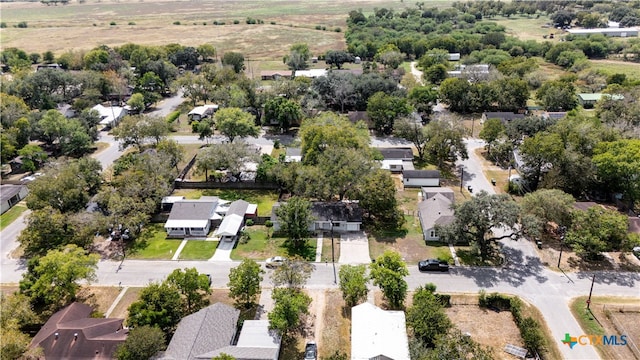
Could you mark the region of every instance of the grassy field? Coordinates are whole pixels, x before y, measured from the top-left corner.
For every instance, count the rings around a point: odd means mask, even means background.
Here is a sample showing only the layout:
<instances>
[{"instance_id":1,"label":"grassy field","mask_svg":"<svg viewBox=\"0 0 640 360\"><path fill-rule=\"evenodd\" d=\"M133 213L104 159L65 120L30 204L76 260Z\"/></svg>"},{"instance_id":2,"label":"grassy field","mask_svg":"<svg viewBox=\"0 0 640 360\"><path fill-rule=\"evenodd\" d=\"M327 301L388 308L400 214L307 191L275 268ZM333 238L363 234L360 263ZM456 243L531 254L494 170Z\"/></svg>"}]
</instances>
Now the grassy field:
<instances>
[{"instance_id":1,"label":"grassy field","mask_svg":"<svg viewBox=\"0 0 640 360\"><path fill-rule=\"evenodd\" d=\"M196 46L206 43L214 44L219 54L229 51L240 51L247 59L281 61L282 56L287 53L291 44L303 42L309 44L312 53L318 54L330 49L343 49L345 45L343 36L348 12L357 8L369 13L376 7L401 9L407 6L401 2L385 0L348 0L339 2L328 0L315 0L310 2L263 0L242 0L198 2L193 1L133 0L109 1L89 0L82 4L73 2L65 6L46 6L39 3L1 3L2 19L9 26L0 32L0 43L5 47L19 47L28 53L50 51L57 54L70 50L88 50L99 45L118 46L129 42L150 45L163 45L176 42L187 46ZM264 24L248 25L245 20L249 17L262 20ZM447 0L427 2L437 6L449 5ZM27 22L29 28L18 28L12 27L22 21ZM326 30L315 30L316 26L326 27ZM226 25L213 25L215 21Z\"/></svg>"},{"instance_id":2,"label":"grassy field","mask_svg":"<svg viewBox=\"0 0 640 360\"><path fill-rule=\"evenodd\" d=\"M548 41L554 42L559 41L562 30L558 30L553 28L545 28L542 26L550 21L547 15L538 17L534 16L530 17L526 16L515 15L508 18L500 16L484 20L489 21L493 21L500 25L505 26L507 34L518 38L522 40L532 40L541 41L545 40L542 36L547 35L554 34L554 39L545 39Z\"/></svg>"},{"instance_id":3,"label":"grassy field","mask_svg":"<svg viewBox=\"0 0 640 360\"><path fill-rule=\"evenodd\" d=\"M188 242L182 250L179 256L180 260L206 260L210 259L213 255L218 245L218 241L211 241L193 240Z\"/></svg>"},{"instance_id":4,"label":"grassy field","mask_svg":"<svg viewBox=\"0 0 640 360\"><path fill-rule=\"evenodd\" d=\"M241 199L258 205L258 214L261 216L267 216L271 213L273 205L277 202L278 196L277 192L266 190L246 190L224 189L207 189L203 190L195 189L179 189L174 192L172 196L184 196L188 199L198 199L202 196L217 196L222 199L232 201Z\"/></svg>"},{"instance_id":5,"label":"grassy field","mask_svg":"<svg viewBox=\"0 0 640 360\"><path fill-rule=\"evenodd\" d=\"M7 226L17 219L23 212L27 210L27 207L22 205L15 205L10 209L6 212L4 214L0 215L0 230L4 229Z\"/></svg>"},{"instance_id":6,"label":"grassy field","mask_svg":"<svg viewBox=\"0 0 640 360\"><path fill-rule=\"evenodd\" d=\"M591 69L597 70L607 75L610 75L618 73L626 74L628 79L640 79L640 65L637 63L628 62L611 60L590 60Z\"/></svg>"}]
</instances>

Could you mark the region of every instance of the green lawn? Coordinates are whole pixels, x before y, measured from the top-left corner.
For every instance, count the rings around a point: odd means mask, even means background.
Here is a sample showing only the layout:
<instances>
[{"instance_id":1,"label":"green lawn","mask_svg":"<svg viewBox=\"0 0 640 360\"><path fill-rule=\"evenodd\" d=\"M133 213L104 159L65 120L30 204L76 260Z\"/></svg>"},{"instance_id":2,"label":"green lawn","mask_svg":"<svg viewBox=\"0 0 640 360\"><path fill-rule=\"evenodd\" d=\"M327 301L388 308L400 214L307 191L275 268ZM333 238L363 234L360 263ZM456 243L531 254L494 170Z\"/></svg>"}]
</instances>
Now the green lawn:
<instances>
[{"instance_id":1,"label":"green lawn","mask_svg":"<svg viewBox=\"0 0 640 360\"><path fill-rule=\"evenodd\" d=\"M573 316L577 319L585 334L604 335L604 330L595 317L586 307L586 297L583 296L575 299L570 305Z\"/></svg>"},{"instance_id":2,"label":"green lawn","mask_svg":"<svg viewBox=\"0 0 640 360\"><path fill-rule=\"evenodd\" d=\"M4 229L7 226L17 219L23 212L27 210L26 206L19 205L15 205L10 209L6 212L4 214L0 215L0 230Z\"/></svg>"},{"instance_id":3,"label":"green lawn","mask_svg":"<svg viewBox=\"0 0 640 360\"><path fill-rule=\"evenodd\" d=\"M315 260L315 253L316 243L315 238L307 240L305 246L300 249L294 249L286 245L286 237L267 237L267 228L263 226L255 226L247 227L247 232L251 239L245 243L237 243L231 254L231 260L242 260L246 258L257 260L262 260L274 256L300 256L307 260L311 261Z\"/></svg>"},{"instance_id":4,"label":"green lawn","mask_svg":"<svg viewBox=\"0 0 640 360\"><path fill-rule=\"evenodd\" d=\"M167 240L165 231L162 224L151 224L146 226L140 236L127 250L126 258L135 259L171 259L182 241L178 239Z\"/></svg>"},{"instance_id":5,"label":"green lawn","mask_svg":"<svg viewBox=\"0 0 640 360\"><path fill-rule=\"evenodd\" d=\"M203 196L217 196L222 199L232 201L241 199L258 205L258 215L263 216L270 216L273 205L277 202L278 194L276 191L264 190L247 190L225 189L178 189L172 194L175 196L184 196L188 199L197 199Z\"/></svg>"},{"instance_id":6,"label":"green lawn","mask_svg":"<svg viewBox=\"0 0 640 360\"><path fill-rule=\"evenodd\" d=\"M193 240L187 242L187 243L181 252L179 256L180 260L206 260L210 259L213 255L218 245L218 241L211 241Z\"/></svg>"},{"instance_id":7,"label":"green lawn","mask_svg":"<svg viewBox=\"0 0 640 360\"><path fill-rule=\"evenodd\" d=\"M640 75L638 73L638 63L620 61L602 60L590 60L589 62L591 66L590 69L593 70L597 70L607 75L612 75L618 73L626 74L628 79L633 79L637 80L640 79Z\"/></svg>"}]
</instances>

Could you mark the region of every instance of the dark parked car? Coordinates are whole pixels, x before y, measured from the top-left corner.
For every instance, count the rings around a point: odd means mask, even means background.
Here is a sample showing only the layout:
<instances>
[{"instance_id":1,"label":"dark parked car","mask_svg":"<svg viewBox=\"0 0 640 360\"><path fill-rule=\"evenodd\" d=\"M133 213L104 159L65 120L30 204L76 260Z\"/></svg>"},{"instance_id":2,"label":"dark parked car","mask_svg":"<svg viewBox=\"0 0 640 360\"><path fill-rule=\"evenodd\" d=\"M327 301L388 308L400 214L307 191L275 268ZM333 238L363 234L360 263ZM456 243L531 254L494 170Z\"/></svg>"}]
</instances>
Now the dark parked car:
<instances>
[{"instance_id":1,"label":"dark parked car","mask_svg":"<svg viewBox=\"0 0 640 360\"><path fill-rule=\"evenodd\" d=\"M418 262L418 266L420 271L438 271L445 272L449 270L449 265L445 262L440 261L436 259L429 259Z\"/></svg>"},{"instance_id":2,"label":"dark parked car","mask_svg":"<svg viewBox=\"0 0 640 360\"><path fill-rule=\"evenodd\" d=\"M315 342L311 341L306 344L305 349L305 353L304 360L317 360L317 346Z\"/></svg>"}]
</instances>

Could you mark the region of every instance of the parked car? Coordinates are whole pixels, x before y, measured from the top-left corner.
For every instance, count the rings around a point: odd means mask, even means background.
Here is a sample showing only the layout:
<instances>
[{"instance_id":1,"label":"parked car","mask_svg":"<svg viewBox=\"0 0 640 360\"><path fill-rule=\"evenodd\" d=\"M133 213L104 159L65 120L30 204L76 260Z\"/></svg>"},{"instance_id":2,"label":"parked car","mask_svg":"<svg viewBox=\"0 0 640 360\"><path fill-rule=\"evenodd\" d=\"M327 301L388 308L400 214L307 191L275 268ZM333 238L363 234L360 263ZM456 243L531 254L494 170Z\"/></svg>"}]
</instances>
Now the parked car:
<instances>
[{"instance_id":1,"label":"parked car","mask_svg":"<svg viewBox=\"0 0 640 360\"><path fill-rule=\"evenodd\" d=\"M304 360L317 360L317 346L315 342L313 341L308 341L305 347L305 353Z\"/></svg>"},{"instance_id":2,"label":"parked car","mask_svg":"<svg viewBox=\"0 0 640 360\"><path fill-rule=\"evenodd\" d=\"M266 267L269 268L273 268L281 266L284 263L285 259L285 258L280 256L276 256L274 257L268 258L266 261Z\"/></svg>"},{"instance_id":3,"label":"parked car","mask_svg":"<svg viewBox=\"0 0 640 360\"><path fill-rule=\"evenodd\" d=\"M448 263L440 261L436 259L428 259L426 260L420 261L418 264L419 271L438 271L445 272L449 270L449 266Z\"/></svg>"}]
</instances>

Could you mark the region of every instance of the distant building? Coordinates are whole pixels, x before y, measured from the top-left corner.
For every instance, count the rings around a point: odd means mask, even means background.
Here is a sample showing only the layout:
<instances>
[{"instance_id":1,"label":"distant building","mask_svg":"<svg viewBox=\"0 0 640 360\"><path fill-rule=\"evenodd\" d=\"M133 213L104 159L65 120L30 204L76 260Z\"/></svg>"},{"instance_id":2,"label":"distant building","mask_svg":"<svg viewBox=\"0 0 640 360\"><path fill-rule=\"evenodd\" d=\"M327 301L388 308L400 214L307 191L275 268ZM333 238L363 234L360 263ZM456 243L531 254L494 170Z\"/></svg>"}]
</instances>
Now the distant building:
<instances>
[{"instance_id":1,"label":"distant building","mask_svg":"<svg viewBox=\"0 0 640 360\"><path fill-rule=\"evenodd\" d=\"M448 60L451 61L459 61L461 58L461 54L459 53L449 53L448 56Z\"/></svg>"},{"instance_id":2,"label":"distant building","mask_svg":"<svg viewBox=\"0 0 640 360\"><path fill-rule=\"evenodd\" d=\"M291 71L289 70L268 70L266 71L262 71L260 72L261 78L261 80L273 80L286 79L290 79L291 77Z\"/></svg>"},{"instance_id":3,"label":"distant building","mask_svg":"<svg viewBox=\"0 0 640 360\"><path fill-rule=\"evenodd\" d=\"M308 70L296 70L295 73L294 77L301 77L314 78L326 76L328 71L325 69L310 69Z\"/></svg>"},{"instance_id":4,"label":"distant building","mask_svg":"<svg viewBox=\"0 0 640 360\"><path fill-rule=\"evenodd\" d=\"M430 187L435 187L440 186L440 171L436 170L403 170L402 173L403 179L403 183L404 187L421 187L425 186Z\"/></svg>"},{"instance_id":5,"label":"distant building","mask_svg":"<svg viewBox=\"0 0 640 360\"><path fill-rule=\"evenodd\" d=\"M201 119L212 117L214 113L218 110L219 106L215 104L205 104L207 105L198 106L192 109L188 114L189 122L203 120Z\"/></svg>"},{"instance_id":6,"label":"distant building","mask_svg":"<svg viewBox=\"0 0 640 360\"><path fill-rule=\"evenodd\" d=\"M525 117L524 114L509 112L483 112L481 119L481 123L483 123L490 119L498 119L505 125L511 121L515 119L520 119Z\"/></svg>"},{"instance_id":7,"label":"distant building","mask_svg":"<svg viewBox=\"0 0 640 360\"><path fill-rule=\"evenodd\" d=\"M117 126L120 121L127 113L126 108L117 106L112 106L106 107L100 104L98 104L91 109L99 112L100 120L99 124L104 126L110 128Z\"/></svg>"},{"instance_id":8,"label":"distant building","mask_svg":"<svg viewBox=\"0 0 640 360\"><path fill-rule=\"evenodd\" d=\"M464 78L473 83L487 80L490 73L490 65L486 64L475 64L473 65L458 65L455 70L451 71L447 71L448 77L459 78Z\"/></svg>"},{"instance_id":9,"label":"distant building","mask_svg":"<svg viewBox=\"0 0 640 360\"><path fill-rule=\"evenodd\" d=\"M613 100L623 100L625 96L615 94L595 93L579 93L578 96L579 101L582 106L592 106L596 104L600 100L603 98L609 98Z\"/></svg>"},{"instance_id":10,"label":"distant building","mask_svg":"<svg viewBox=\"0 0 640 360\"><path fill-rule=\"evenodd\" d=\"M583 29L569 29L567 30L570 34L580 36L586 36L594 34L600 34L611 37L638 37L638 28L618 28L605 28Z\"/></svg>"}]
</instances>

